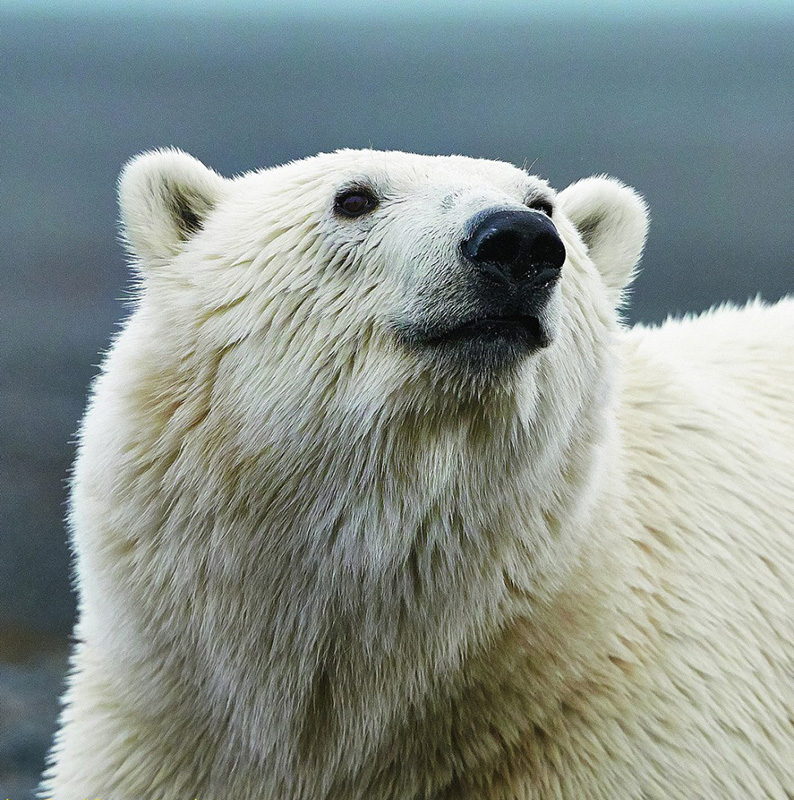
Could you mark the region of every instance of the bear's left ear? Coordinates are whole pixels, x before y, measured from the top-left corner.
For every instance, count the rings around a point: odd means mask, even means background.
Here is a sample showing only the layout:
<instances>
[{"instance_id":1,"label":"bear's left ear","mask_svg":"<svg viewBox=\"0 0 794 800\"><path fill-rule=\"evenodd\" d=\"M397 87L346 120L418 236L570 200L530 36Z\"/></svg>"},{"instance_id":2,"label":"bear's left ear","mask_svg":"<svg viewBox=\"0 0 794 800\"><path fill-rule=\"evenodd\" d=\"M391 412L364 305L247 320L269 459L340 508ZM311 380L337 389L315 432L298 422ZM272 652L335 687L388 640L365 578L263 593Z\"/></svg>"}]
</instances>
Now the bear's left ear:
<instances>
[{"instance_id":1,"label":"bear's left ear","mask_svg":"<svg viewBox=\"0 0 794 800\"><path fill-rule=\"evenodd\" d=\"M572 221L588 249L589 254L601 274L615 305L621 303L623 292L633 279L644 247L649 221L647 205L636 191L616 180L605 176L586 178L571 185L558 194L558 204L565 215Z\"/></svg>"},{"instance_id":2,"label":"bear's left ear","mask_svg":"<svg viewBox=\"0 0 794 800\"><path fill-rule=\"evenodd\" d=\"M204 219L224 193L226 180L191 156L175 148L145 152L131 159L125 166L120 176L118 188L120 213L124 237L132 253L141 260L143 269L163 263L179 253L186 241L203 227Z\"/></svg>"}]
</instances>

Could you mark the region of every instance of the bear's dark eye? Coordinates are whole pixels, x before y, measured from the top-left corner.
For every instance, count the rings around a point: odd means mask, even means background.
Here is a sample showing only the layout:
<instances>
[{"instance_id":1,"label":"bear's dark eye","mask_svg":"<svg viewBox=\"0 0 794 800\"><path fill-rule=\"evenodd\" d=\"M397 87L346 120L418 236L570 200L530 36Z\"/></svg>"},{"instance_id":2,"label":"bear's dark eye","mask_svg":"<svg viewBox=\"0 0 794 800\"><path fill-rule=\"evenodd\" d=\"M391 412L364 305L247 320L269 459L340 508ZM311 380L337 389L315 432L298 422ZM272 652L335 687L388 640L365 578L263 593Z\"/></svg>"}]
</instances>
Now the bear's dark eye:
<instances>
[{"instance_id":1,"label":"bear's dark eye","mask_svg":"<svg viewBox=\"0 0 794 800\"><path fill-rule=\"evenodd\" d=\"M367 189L359 187L343 191L335 198L334 207L335 211L339 214L346 217L358 217L370 212L377 207L378 203L372 192Z\"/></svg>"},{"instance_id":2,"label":"bear's dark eye","mask_svg":"<svg viewBox=\"0 0 794 800\"><path fill-rule=\"evenodd\" d=\"M544 197L538 197L530 200L526 203L527 207L533 210L539 211L550 217L552 216L554 206L551 201Z\"/></svg>"}]
</instances>

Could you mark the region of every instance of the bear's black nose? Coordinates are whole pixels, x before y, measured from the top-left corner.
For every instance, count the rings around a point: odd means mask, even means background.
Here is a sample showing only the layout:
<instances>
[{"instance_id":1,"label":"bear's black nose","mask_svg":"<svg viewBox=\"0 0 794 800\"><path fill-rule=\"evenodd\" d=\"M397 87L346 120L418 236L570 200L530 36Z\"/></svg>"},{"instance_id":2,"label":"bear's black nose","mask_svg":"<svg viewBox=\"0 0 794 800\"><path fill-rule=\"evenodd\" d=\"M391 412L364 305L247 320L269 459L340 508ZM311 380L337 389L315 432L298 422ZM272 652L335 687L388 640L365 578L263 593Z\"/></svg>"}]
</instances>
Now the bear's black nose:
<instances>
[{"instance_id":1,"label":"bear's black nose","mask_svg":"<svg viewBox=\"0 0 794 800\"><path fill-rule=\"evenodd\" d=\"M470 222L469 234L460 246L464 256L484 273L494 278L516 282L545 282L558 277L566 257L565 247L552 221L542 212L527 210L502 210L478 213Z\"/></svg>"}]
</instances>

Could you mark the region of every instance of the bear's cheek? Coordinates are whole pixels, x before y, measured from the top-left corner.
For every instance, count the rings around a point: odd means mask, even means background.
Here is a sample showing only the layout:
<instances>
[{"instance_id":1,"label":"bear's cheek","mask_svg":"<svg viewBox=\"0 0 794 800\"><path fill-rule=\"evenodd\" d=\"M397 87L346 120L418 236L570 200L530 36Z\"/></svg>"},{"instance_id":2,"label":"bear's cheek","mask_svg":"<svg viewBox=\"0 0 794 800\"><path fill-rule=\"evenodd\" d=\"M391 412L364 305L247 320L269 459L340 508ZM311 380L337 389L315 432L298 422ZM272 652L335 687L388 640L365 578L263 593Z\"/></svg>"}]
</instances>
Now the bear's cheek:
<instances>
[{"instance_id":1,"label":"bear's cheek","mask_svg":"<svg viewBox=\"0 0 794 800\"><path fill-rule=\"evenodd\" d=\"M561 286L557 285L553 291L541 314L541 323L548 346L557 341L561 333L564 315L564 306Z\"/></svg>"}]
</instances>

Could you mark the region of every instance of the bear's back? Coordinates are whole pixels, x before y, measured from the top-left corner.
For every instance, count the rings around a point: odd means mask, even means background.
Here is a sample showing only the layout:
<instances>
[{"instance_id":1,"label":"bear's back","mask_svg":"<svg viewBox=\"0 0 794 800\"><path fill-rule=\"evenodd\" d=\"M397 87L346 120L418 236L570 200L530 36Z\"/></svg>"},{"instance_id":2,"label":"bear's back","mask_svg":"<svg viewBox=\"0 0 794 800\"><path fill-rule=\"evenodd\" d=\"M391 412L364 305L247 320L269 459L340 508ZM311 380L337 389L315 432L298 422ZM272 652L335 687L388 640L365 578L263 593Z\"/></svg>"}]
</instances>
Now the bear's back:
<instances>
[{"instance_id":1,"label":"bear's back","mask_svg":"<svg viewBox=\"0 0 794 800\"><path fill-rule=\"evenodd\" d=\"M678 771L690 781L690 793L677 794L668 775L668 797L701 796L735 797L738 786L746 797L772 796L770 786L785 786L794 792L794 615L794 488L791 483L794 454L794 301L787 299L771 307L754 302L745 308L724 307L654 329L634 328L623 338L624 382L621 408L627 495L632 522L626 529L639 576L651 576L648 587L635 580L628 590L641 601L642 617L635 628L644 632L637 656L649 666L653 697L638 700L638 729L652 729L653 721L668 720L679 757ZM703 741L717 743L705 770L701 752Z\"/></svg>"}]
</instances>

